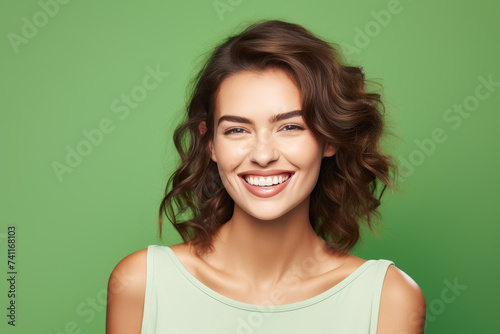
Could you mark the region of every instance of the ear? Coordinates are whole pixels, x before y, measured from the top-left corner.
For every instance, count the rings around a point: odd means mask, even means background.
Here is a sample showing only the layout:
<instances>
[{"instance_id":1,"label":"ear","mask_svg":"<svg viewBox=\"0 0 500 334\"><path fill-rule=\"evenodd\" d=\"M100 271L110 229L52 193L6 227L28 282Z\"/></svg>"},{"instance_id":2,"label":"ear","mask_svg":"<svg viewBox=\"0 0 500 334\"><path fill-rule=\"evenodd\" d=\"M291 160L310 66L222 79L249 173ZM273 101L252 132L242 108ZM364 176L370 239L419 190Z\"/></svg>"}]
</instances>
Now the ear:
<instances>
[{"instance_id":1,"label":"ear","mask_svg":"<svg viewBox=\"0 0 500 334\"><path fill-rule=\"evenodd\" d=\"M206 123L207 122L203 121L199 123L198 128L201 135L203 136L207 129L206 127Z\"/></svg>"},{"instance_id":2,"label":"ear","mask_svg":"<svg viewBox=\"0 0 500 334\"><path fill-rule=\"evenodd\" d=\"M336 154L337 150L337 148L335 146L331 145L325 145L323 149L323 157L330 157Z\"/></svg>"},{"instance_id":3,"label":"ear","mask_svg":"<svg viewBox=\"0 0 500 334\"><path fill-rule=\"evenodd\" d=\"M211 139L209 142L209 154L211 158L214 162L217 162L216 159L213 146L213 142ZM199 131L202 136L206 133L207 130L205 121L203 121L199 123L198 127Z\"/></svg>"}]
</instances>

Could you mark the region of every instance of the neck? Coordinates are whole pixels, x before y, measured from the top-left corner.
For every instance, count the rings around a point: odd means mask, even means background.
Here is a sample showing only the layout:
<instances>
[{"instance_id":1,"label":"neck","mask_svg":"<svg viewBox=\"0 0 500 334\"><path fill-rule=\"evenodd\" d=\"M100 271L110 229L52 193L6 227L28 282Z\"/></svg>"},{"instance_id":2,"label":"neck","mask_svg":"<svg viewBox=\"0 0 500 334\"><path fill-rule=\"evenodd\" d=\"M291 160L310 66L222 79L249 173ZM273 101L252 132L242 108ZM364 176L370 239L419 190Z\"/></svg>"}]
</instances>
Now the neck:
<instances>
[{"instance_id":1,"label":"neck","mask_svg":"<svg viewBox=\"0 0 500 334\"><path fill-rule=\"evenodd\" d=\"M324 254L324 243L315 233L310 223L308 213L309 203L307 202L275 220L262 221L248 215L236 205L232 218L221 227L218 234L214 240L214 252L205 258L206 262L217 269L235 276L244 281L257 290L265 290L276 286L287 277L293 276L294 278L305 279L316 274L311 269L317 269L319 260Z\"/></svg>"}]
</instances>

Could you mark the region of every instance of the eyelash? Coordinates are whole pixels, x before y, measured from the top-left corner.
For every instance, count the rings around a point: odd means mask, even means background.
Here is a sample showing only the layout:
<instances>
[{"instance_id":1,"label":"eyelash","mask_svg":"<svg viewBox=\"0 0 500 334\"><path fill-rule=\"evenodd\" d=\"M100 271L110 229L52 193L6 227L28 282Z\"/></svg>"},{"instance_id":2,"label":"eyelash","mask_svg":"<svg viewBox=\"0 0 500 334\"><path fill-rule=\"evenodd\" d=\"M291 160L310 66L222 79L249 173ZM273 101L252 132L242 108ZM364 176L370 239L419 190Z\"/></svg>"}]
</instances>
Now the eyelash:
<instances>
[{"instance_id":1,"label":"eyelash","mask_svg":"<svg viewBox=\"0 0 500 334\"><path fill-rule=\"evenodd\" d=\"M290 127L291 127L295 128L291 130L287 130L287 132L292 131L300 130L304 130L305 128L299 125L295 124L287 124L283 126L282 129ZM235 132L235 130L244 130L243 128L237 127L235 128L231 128L225 131L224 133L225 135L234 134L239 134L243 132Z\"/></svg>"}]
</instances>

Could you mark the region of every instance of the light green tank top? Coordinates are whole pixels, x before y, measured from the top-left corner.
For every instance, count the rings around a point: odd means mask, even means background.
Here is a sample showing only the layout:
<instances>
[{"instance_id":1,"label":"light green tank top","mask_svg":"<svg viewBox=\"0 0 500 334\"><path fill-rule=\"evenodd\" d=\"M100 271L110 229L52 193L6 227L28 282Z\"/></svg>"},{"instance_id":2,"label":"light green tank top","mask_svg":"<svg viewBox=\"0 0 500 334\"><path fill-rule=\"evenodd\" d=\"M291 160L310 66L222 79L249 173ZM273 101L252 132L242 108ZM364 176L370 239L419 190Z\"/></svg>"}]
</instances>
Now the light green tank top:
<instances>
[{"instance_id":1,"label":"light green tank top","mask_svg":"<svg viewBox=\"0 0 500 334\"><path fill-rule=\"evenodd\" d=\"M303 334L343 333L347 334L376 333L382 285L388 266L394 262L387 260L368 260L342 281L329 289L309 299L290 304L275 305L270 301L265 305L254 305L233 300L211 289L193 276L181 263L172 250L168 246L149 245L147 253L147 281L141 334L181 334L185 333L200 334L266 334L270 333Z\"/></svg>"}]
</instances>

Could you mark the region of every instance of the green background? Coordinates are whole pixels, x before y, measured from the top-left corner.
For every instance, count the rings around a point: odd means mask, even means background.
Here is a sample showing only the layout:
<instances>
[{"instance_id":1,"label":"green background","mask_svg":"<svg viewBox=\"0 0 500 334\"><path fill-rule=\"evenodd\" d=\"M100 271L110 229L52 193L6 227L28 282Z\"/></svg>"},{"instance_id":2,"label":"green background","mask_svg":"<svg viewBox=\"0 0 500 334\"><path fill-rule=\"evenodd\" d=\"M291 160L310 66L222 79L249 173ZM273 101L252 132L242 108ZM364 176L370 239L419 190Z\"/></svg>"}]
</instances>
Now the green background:
<instances>
[{"instance_id":1,"label":"green background","mask_svg":"<svg viewBox=\"0 0 500 334\"><path fill-rule=\"evenodd\" d=\"M257 19L282 19L302 24L320 37L344 46L352 64L364 66L367 77L383 84L389 126L402 140L388 138L386 148L400 160L410 162L399 192L385 194L382 207L383 219L376 238L368 233L353 253L361 257L390 259L417 281L425 294L428 306L426 333L490 333L499 327L499 223L497 208L499 197L498 159L500 86L483 87L479 77L500 82L499 1L458 1L402 0L388 19L380 24L375 14L392 9L392 1L307 1L221 0L227 11L217 13L213 1L73 1L59 5L58 12L43 23L42 5L36 1L3 2L0 12L1 42L1 209L0 250L2 277L6 277L6 236L8 224L17 226L17 327L7 326L7 279L0 279L1 331L24 333L71 333L72 326L84 333L104 333L105 323L105 290L111 269L125 256L150 244L172 245L182 241L170 225L161 241L157 233L157 211L168 175L172 172L177 157L170 138L181 114L188 83L203 60L202 55L225 36ZM103 119L109 119L113 127L72 170L58 179L52 163L66 164L67 147L74 149L86 138L82 131L96 129ZM113 112L112 104L124 94L139 91L148 66L170 74L127 114ZM13 34L22 37L26 21L39 23L38 31L15 48L11 41ZM469 102L470 114L448 113L449 108ZM455 281L463 288L454 294L445 288ZM441 131L440 140L431 140L433 131ZM476 89L489 97L475 99Z\"/></svg>"}]
</instances>

